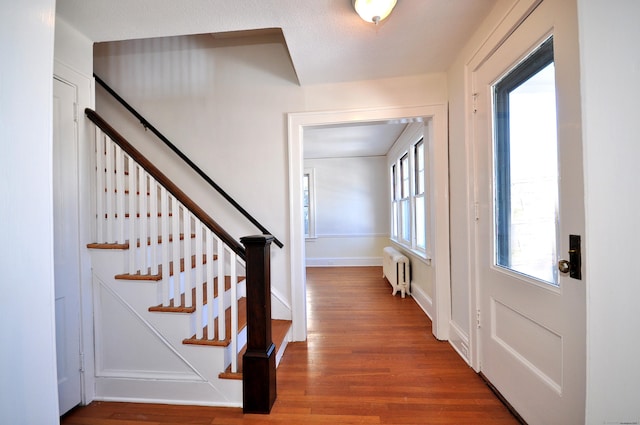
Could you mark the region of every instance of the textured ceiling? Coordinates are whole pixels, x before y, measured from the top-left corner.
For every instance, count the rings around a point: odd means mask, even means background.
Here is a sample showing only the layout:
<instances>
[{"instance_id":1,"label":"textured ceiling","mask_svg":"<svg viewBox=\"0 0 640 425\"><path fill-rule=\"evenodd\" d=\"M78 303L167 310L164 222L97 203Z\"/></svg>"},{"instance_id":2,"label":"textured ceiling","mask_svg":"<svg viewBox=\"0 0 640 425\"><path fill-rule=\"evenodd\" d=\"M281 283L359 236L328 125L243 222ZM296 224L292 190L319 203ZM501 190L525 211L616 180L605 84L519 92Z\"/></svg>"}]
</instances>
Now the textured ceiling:
<instances>
[{"instance_id":1,"label":"textured ceiling","mask_svg":"<svg viewBox=\"0 0 640 425\"><path fill-rule=\"evenodd\" d=\"M363 21L354 10L350 0L57 0L57 14L93 41L97 42L209 33L226 37L248 31L279 28L282 32L300 85L332 83L397 77L446 71L462 47L497 0L399 0L392 14L377 26ZM349 156L366 156L384 154L394 142L398 129L374 123L368 126L359 125L350 130L344 127L312 129L305 138L305 152L314 157Z\"/></svg>"}]
</instances>

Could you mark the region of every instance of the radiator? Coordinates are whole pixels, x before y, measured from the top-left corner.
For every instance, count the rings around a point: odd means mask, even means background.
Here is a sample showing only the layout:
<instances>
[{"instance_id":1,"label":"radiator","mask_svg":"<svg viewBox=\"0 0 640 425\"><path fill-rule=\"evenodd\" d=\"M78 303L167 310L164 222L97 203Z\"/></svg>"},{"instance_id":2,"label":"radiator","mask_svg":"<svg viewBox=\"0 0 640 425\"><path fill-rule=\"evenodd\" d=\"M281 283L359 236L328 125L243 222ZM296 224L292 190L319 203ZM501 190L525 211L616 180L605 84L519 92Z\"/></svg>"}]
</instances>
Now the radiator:
<instances>
[{"instance_id":1,"label":"radiator","mask_svg":"<svg viewBox=\"0 0 640 425\"><path fill-rule=\"evenodd\" d=\"M392 295L395 295L400 290L403 299L405 296L406 292L408 292L411 278L410 275L410 263L407 257L392 247L385 247L383 251L383 278L387 278L393 289Z\"/></svg>"}]
</instances>

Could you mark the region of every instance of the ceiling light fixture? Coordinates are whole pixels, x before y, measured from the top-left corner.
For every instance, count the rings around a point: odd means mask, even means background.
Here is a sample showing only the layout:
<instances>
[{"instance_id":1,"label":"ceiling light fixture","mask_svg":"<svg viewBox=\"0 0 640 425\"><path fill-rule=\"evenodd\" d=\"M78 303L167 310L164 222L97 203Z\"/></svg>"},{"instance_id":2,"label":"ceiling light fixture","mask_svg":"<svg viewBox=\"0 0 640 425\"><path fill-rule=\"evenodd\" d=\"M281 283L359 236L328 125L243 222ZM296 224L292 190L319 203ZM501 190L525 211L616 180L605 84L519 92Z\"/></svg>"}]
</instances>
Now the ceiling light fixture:
<instances>
[{"instance_id":1,"label":"ceiling light fixture","mask_svg":"<svg viewBox=\"0 0 640 425\"><path fill-rule=\"evenodd\" d=\"M392 11L396 4L397 0L352 0L353 7L363 20L377 25L381 21L385 19Z\"/></svg>"}]
</instances>

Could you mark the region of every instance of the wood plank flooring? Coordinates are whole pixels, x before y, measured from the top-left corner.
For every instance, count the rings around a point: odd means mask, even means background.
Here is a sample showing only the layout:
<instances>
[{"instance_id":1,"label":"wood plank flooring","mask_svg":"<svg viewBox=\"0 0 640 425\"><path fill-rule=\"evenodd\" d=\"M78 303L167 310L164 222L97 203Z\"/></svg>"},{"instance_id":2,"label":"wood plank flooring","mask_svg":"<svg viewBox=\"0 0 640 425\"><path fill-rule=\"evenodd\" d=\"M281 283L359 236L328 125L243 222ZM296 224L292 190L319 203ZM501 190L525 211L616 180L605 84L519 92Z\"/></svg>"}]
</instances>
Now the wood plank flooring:
<instances>
[{"instance_id":1,"label":"wood plank flooring","mask_svg":"<svg viewBox=\"0 0 640 425\"><path fill-rule=\"evenodd\" d=\"M308 318L308 341L289 344L277 373L277 400L270 415L243 415L240 409L122 403L95 402L86 407L78 408L61 419L63 425L271 424L470 424L496 425L519 424L477 375L454 351L448 343L436 341L431 332L431 323L412 298L391 297L391 286L382 277L380 267L359 267L355 268L311 268L307 270Z\"/></svg>"}]
</instances>

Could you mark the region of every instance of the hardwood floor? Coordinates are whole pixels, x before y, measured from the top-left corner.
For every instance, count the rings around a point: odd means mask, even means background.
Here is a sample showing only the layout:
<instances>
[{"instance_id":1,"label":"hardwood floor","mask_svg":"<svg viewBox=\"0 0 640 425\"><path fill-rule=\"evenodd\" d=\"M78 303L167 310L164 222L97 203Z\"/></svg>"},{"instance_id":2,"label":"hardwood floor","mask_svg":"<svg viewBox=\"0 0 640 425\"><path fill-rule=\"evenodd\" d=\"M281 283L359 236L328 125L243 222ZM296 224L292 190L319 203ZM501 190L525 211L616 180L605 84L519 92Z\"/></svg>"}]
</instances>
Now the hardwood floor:
<instances>
[{"instance_id":1,"label":"hardwood floor","mask_svg":"<svg viewBox=\"0 0 640 425\"><path fill-rule=\"evenodd\" d=\"M431 332L431 322L411 298L391 297L391 286L381 276L381 267L360 267L356 268L311 268L307 270L308 318L308 338L306 342L290 343L277 372L278 397L270 415L243 415L240 409L122 403L95 402L86 407L78 408L63 418L61 424L66 425L269 424L463 424L503 425L519 423L477 375L454 351L448 343L436 341Z\"/></svg>"}]
</instances>

